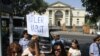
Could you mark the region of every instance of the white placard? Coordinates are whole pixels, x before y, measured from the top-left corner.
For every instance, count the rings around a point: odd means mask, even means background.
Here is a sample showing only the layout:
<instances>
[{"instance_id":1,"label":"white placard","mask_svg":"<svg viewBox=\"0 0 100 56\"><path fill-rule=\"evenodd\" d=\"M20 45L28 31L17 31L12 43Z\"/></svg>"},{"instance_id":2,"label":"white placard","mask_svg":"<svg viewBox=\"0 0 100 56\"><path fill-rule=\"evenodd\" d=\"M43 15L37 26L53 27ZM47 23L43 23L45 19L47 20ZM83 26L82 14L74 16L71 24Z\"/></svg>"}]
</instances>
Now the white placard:
<instances>
[{"instance_id":1,"label":"white placard","mask_svg":"<svg viewBox=\"0 0 100 56\"><path fill-rule=\"evenodd\" d=\"M40 36L49 37L49 33L48 24L48 16L42 15L35 15L31 13L31 14L26 15L27 21L27 27L28 33L32 35L36 35Z\"/></svg>"}]
</instances>

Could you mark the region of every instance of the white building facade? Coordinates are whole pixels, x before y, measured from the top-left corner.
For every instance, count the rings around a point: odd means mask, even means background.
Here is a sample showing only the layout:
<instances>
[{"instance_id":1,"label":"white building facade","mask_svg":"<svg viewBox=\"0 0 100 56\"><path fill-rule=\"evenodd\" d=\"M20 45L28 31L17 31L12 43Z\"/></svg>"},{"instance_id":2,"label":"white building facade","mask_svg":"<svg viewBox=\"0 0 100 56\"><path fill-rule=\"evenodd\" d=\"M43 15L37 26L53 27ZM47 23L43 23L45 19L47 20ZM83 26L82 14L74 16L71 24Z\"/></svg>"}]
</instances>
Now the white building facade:
<instances>
[{"instance_id":1,"label":"white building facade","mask_svg":"<svg viewBox=\"0 0 100 56\"><path fill-rule=\"evenodd\" d=\"M56 2L50 5L49 6L46 11L45 14L45 15L49 16L49 26L62 26L64 24L67 26L73 26L71 25L79 26L83 26L81 25L85 24L85 17L86 13L85 9L76 9L67 4L65 4L61 2L57 1L59 2Z\"/></svg>"}]
</instances>

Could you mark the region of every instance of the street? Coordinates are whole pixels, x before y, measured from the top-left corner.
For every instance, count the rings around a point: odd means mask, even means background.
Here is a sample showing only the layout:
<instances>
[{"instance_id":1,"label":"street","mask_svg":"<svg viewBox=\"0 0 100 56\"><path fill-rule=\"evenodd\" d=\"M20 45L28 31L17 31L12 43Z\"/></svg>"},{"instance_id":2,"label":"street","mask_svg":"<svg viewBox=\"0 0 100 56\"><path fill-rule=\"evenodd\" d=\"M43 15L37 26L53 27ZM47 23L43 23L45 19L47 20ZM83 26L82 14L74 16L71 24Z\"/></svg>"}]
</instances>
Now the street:
<instances>
[{"instance_id":1,"label":"street","mask_svg":"<svg viewBox=\"0 0 100 56\"><path fill-rule=\"evenodd\" d=\"M66 32L68 33L62 32L51 32L54 34L60 34L61 39L62 39L66 41L71 42L71 40L76 39L79 41L79 45L81 50L82 56L89 56L89 48L90 44L93 42L93 38L97 35L91 35L82 34L80 33L81 34L77 33L72 34L74 33L70 33Z\"/></svg>"}]
</instances>

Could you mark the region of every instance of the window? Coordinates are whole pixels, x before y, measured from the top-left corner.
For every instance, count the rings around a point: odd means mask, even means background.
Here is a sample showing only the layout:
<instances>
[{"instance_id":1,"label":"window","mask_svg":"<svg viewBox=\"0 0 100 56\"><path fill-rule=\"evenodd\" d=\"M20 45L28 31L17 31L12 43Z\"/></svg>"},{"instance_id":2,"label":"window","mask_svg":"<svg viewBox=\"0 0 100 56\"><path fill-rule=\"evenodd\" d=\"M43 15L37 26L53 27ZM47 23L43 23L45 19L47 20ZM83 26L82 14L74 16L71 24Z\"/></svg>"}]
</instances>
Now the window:
<instances>
[{"instance_id":1,"label":"window","mask_svg":"<svg viewBox=\"0 0 100 56\"><path fill-rule=\"evenodd\" d=\"M77 19L77 24L79 24L79 19Z\"/></svg>"},{"instance_id":2,"label":"window","mask_svg":"<svg viewBox=\"0 0 100 56\"><path fill-rule=\"evenodd\" d=\"M51 20L53 18L48 18Z\"/></svg>"},{"instance_id":3,"label":"window","mask_svg":"<svg viewBox=\"0 0 100 56\"><path fill-rule=\"evenodd\" d=\"M2 23L2 26L6 27L4 26L9 27L9 19L7 18L2 18L1 25Z\"/></svg>"},{"instance_id":4,"label":"window","mask_svg":"<svg viewBox=\"0 0 100 56\"><path fill-rule=\"evenodd\" d=\"M52 10L49 10L49 17L52 17Z\"/></svg>"},{"instance_id":5,"label":"window","mask_svg":"<svg viewBox=\"0 0 100 56\"><path fill-rule=\"evenodd\" d=\"M6 24L7 24L5 20L2 20L2 26L6 26Z\"/></svg>"},{"instance_id":6,"label":"window","mask_svg":"<svg viewBox=\"0 0 100 56\"><path fill-rule=\"evenodd\" d=\"M65 16L67 17L69 13L69 11L67 9L65 12Z\"/></svg>"},{"instance_id":7,"label":"window","mask_svg":"<svg viewBox=\"0 0 100 56\"><path fill-rule=\"evenodd\" d=\"M13 19L13 23L14 27L22 27L23 25L23 20L21 19Z\"/></svg>"},{"instance_id":8,"label":"window","mask_svg":"<svg viewBox=\"0 0 100 56\"><path fill-rule=\"evenodd\" d=\"M68 18L65 18L66 25L68 22Z\"/></svg>"},{"instance_id":9,"label":"window","mask_svg":"<svg viewBox=\"0 0 100 56\"><path fill-rule=\"evenodd\" d=\"M77 12L77 16L79 16L79 12Z\"/></svg>"},{"instance_id":10,"label":"window","mask_svg":"<svg viewBox=\"0 0 100 56\"><path fill-rule=\"evenodd\" d=\"M49 22L49 26L52 26L52 20L50 18Z\"/></svg>"},{"instance_id":11,"label":"window","mask_svg":"<svg viewBox=\"0 0 100 56\"><path fill-rule=\"evenodd\" d=\"M59 18L63 18L63 14L62 11L58 11L60 10L56 11L55 16L55 17L59 19Z\"/></svg>"}]
</instances>

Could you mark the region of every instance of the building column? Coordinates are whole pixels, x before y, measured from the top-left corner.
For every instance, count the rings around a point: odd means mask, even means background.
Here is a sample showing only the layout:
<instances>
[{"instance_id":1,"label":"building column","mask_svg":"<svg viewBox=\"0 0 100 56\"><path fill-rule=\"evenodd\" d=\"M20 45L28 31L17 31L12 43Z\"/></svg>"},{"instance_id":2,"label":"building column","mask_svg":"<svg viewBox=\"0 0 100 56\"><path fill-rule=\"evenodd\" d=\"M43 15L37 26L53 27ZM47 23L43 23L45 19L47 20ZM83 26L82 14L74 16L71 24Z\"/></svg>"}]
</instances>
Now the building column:
<instances>
[{"instance_id":1,"label":"building column","mask_svg":"<svg viewBox=\"0 0 100 56\"><path fill-rule=\"evenodd\" d=\"M63 17L61 21L61 26L63 26L63 24L66 24L65 17L65 10L61 10L63 14Z\"/></svg>"},{"instance_id":2,"label":"building column","mask_svg":"<svg viewBox=\"0 0 100 56\"><path fill-rule=\"evenodd\" d=\"M71 14L72 12L71 8L70 10L69 8L69 15L68 13L69 17L68 16L69 20L68 19L69 23L69 26L72 26L73 19Z\"/></svg>"},{"instance_id":3,"label":"building column","mask_svg":"<svg viewBox=\"0 0 100 56\"><path fill-rule=\"evenodd\" d=\"M57 25L55 23L55 10L52 10L52 26L53 26Z\"/></svg>"}]
</instances>

